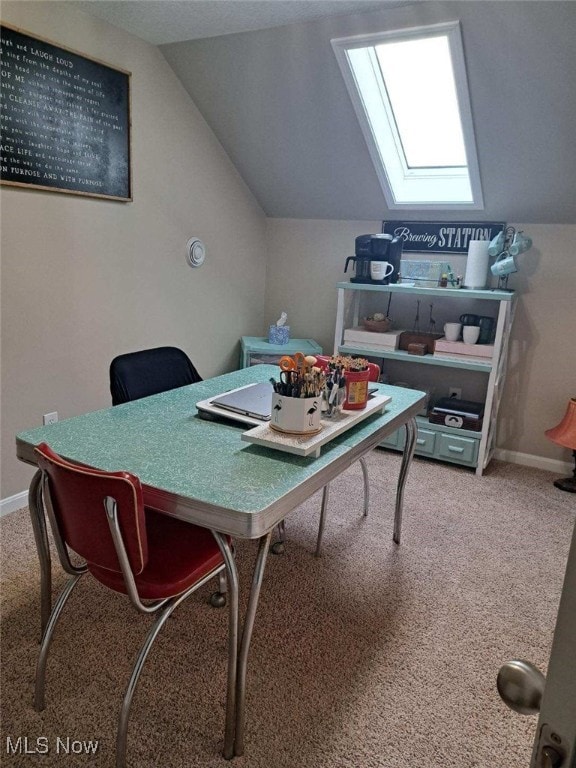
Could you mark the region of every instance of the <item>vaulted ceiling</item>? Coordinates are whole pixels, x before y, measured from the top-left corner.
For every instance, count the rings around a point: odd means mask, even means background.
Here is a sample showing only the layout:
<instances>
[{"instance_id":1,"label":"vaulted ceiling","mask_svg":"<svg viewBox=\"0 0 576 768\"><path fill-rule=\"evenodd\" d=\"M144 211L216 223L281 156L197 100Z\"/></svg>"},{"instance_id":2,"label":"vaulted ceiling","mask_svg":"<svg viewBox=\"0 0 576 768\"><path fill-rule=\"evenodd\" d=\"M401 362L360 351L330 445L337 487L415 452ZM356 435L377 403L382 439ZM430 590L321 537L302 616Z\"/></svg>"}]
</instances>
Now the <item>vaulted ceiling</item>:
<instances>
[{"instance_id":1,"label":"vaulted ceiling","mask_svg":"<svg viewBox=\"0 0 576 768\"><path fill-rule=\"evenodd\" d=\"M187 0L159 5L194 17L194 9L212 17L212 25L199 34L201 15L195 32L185 29L180 15L180 41L163 43L159 47L268 216L279 217L373 220L383 218L498 220L521 223L576 223L576 2L548 0L523 1L369 2L362 0L347 2L240 2ZM332 38L457 19L461 24L485 205L482 212L389 212L331 46ZM143 18L159 4L155 2L79 3L98 7L100 15L119 6L137 6ZM158 30L150 17L154 42L175 39L165 20ZM120 25L137 34L146 35L124 19ZM192 34L217 35L199 39L181 39ZM232 22L234 7L247 11ZM309 15L324 6L326 15ZM293 14L280 15L283 6ZM258 28L258 6L263 17Z\"/></svg>"}]
</instances>

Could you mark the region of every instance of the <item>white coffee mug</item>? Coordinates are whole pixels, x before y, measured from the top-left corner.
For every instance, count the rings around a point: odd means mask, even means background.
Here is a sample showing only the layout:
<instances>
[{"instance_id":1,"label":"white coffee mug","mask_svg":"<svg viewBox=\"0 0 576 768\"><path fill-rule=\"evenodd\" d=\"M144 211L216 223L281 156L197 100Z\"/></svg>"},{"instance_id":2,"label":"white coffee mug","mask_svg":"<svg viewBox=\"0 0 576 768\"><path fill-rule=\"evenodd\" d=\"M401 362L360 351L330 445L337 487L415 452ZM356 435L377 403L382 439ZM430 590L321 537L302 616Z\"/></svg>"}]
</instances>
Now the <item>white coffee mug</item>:
<instances>
[{"instance_id":1,"label":"white coffee mug","mask_svg":"<svg viewBox=\"0 0 576 768\"><path fill-rule=\"evenodd\" d=\"M383 280L391 275L394 270L394 266L390 263L385 261L371 261L370 266L370 272L372 280Z\"/></svg>"},{"instance_id":2,"label":"white coffee mug","mask_svg":"<svg viewBox=\"0 0 576 768\"><path fill-rule=\"evenodd\" d=\"M464 326L462 333L464 342L468 344L476 344L478 340L480 333L480 327L478 326L466 325L468 326Z\"/></svg>"},{"instance_id":3,"label":"white coffee mug","mask_svg":"<svg viewBox=\"0 0 576 768\"><path fill-rule=\"evenodd\" d=\"M454 342L459 339L462 328L462 323L446 323L444 326L444 332L446 340Z\"/></svg>"}]
</instances>

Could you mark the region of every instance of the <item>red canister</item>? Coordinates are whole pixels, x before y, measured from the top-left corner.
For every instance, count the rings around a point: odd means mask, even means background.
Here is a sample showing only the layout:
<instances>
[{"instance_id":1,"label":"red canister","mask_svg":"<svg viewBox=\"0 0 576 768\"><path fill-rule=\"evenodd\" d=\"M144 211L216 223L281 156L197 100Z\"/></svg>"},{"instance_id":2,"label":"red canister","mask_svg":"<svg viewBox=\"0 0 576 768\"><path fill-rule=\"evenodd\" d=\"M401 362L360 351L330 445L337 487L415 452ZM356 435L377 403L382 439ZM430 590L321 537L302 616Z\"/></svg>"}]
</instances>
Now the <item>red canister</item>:
<instances>
[{"instance_id":1,"label":"red canister","mask_svg":"<svg viewBox=\"0 0 576 768\"><path fill-rule=\"evenodd\" d=\"M361 371L345 371L346 393L346 398L342 408L349 410L359 410L365 408L368 400L368 384L370 371L368 369Z\"/></svg>"}]
</instances>

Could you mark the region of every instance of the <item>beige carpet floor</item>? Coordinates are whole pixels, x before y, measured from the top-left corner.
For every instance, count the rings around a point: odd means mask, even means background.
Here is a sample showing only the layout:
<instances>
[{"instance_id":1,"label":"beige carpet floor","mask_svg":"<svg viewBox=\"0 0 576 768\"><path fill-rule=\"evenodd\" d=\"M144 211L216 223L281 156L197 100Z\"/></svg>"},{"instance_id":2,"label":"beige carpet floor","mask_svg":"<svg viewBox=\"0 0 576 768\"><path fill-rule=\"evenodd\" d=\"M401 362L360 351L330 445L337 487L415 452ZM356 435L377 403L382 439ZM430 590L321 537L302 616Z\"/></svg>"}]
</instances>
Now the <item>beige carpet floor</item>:
<instances>
[{"instance_id":1,"label":"beige carpet floor","mask_svg":"<svg viewBox=\"0 0 576 768\"><path fill-rule=\"evenodd\" d=\"M494 680L502 662L523 657L546 669L575 512L574 497L552 487L552 474L493 461L483 479L466 469L415 459L406 490L403 540L399 549L391 541L393 499L399 456L377 450L368 457L372 484L370 517L361 517L361 474L358 464L333 483L323 558L313 558L320 499L318 494L287 519L288 547L284 556L269 556L255 628L248 676L246 753L232 763L241 768L527 768L537 719L511 713L498 698ZM38 650L38 570L27 509L2 518L1 764L8 766L113 766L116 718L131 664L150 621L132 610L125 601L86 577L73 595L57 629L49 660L46 711L37 714L32 707L34 667ZM224 709L226 614L207 605L208 586L182 606L164 628L145 667L133 704L128 751L130 768L225 768L221 755ZM240 576L246 583L253 565L255 542L238 542ZM99 742L95 755L66 754L66 745L91 740ZM23 753L24 742L17 737L28 737L28 749L48 747L48 754ZM55 591L65 581L58 565L54 566Z\"/></svg>"}]
</instances>

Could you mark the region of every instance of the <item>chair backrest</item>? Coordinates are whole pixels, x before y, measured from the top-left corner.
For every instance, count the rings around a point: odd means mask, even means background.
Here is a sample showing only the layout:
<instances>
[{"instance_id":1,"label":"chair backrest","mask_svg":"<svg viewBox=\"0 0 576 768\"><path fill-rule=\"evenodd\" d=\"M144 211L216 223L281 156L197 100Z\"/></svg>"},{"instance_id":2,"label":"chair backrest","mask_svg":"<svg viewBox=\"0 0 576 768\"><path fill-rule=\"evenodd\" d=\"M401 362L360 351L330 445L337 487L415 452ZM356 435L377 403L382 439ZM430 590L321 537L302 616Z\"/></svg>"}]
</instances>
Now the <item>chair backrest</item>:
<instances>
[{"instance_id":1,"label":"chair backrest","mask_svg":"<svg viewBox=\"0 0 576 768\"><path fill-rule=\"evenodd\" d=\"M117 405L194 383L203 380L188 357L181 349L173 347L159 347L120 355L113 359L110 368L110 387L113 405Z\"/></svg>"},{"instance_id":2,"label":"chair backrest","mask_svg":"<svg viewBox=\"0 0 576 768\"><path fill-rule=\"evenodd\" d=\"M380 368L378 364L374 363L368 362L369 374L369 381L374 382L378 382L380 374ZM330 356L316 355L317 363L317 367L324 369L327 367L330 360Z\"/></svg>"},{"instance_id":3,"label":"chair backrest","mask_svg":"<svg viewBox=\"0 0 576 768\"><path fill-rule=\"evenodd\" d=\"M139 479L128 472L108 472L70 463L54 452L45 442L35 448L38 465L47 483L49 513L55 532L68 547L90 563L105 569L122 573L109 525L103 500L108 496L115 498L120 529L131 569L134 574L140 574L147 563L148 549L142 491Z\"/></svg>"}]
</instances>

